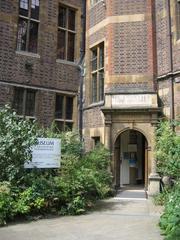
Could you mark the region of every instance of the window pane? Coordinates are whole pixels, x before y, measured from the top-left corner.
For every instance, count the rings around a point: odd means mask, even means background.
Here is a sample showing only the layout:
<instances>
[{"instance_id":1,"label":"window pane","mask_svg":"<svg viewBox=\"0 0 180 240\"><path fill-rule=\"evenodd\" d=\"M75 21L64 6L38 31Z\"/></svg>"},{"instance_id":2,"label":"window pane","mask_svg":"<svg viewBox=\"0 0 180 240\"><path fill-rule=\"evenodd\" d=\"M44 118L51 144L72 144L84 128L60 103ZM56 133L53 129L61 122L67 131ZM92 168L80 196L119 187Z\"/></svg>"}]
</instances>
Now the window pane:
<instances>
[{"instance_id":1,"label":"window pane","mask_svg":"<svg viewBox=\"0 0 180 240\"><path fill-rule=\"evenodd\" d=\"M74 124L70 122L66 122L65 125L65 130L68 131L72 131L73 125Z\"/></svg>"},{"instance_id":2,"label":"window pane","mask_svg":"<svg viewBox=\"0 0 180 240\"><path fill-rule=\"evenodd\" d=\"M65 31L58 29L58 46L57 53L57 57L61 59L65 59L66 55L65 52L66 54L66 46L65 44L66 40L66 36Z\"/></svg>"},{"instance_id":3,"label":"window pane","mask_svg":"<svg viewBox=\"0 0 180 240\"><path fill-rule=\"evenodd\" d=\"M67 60L70 61L74 61L74 52L75 48L74 50L75 42L75 34L71 33L68 33L68 53Z\"/></svg>"},{"instance_id":4,"label":"window pane","mask_svg":"<svg viewBox=\"0 0 180 240\"><path fill-rule=\"evenodd\" d=\"M18 30L17 43L17 50L21 50L25 51L26 49L27 33L27 20L25 20L21 18L19 18Z\"/></svg>"},{"instance_id":5,"label":"window pane","mask_svg":"<svg viewBox=\"0 0 180 240\"><path fill-rule=\"evenodd\" d=\"M104 98L104 71L100 71L99 74L99 100L103 100Z\"/></svg>"},{"instance_id":6,"label":"window pane","mask_svg":"<svg viewBox=\"0 0 180 240\"><path fill-rule=\"evenodd\" d=\"M92 100L93 102L97 102L97 74L93 74L92 77Z\"/></svg>"},{"instance_id":7,"label":"window pane","mask_svg":"<svg viewBox=\"0 0 180 240\"><path fill-rule=\"evenodd\" d=\"M38 20L39 18L39 0L32 0L31 5L31 18L36 19Z\"/></svg>"},{"instance_id":8,"label":"window pane","mask_svg":"<svg viewBox=\"0 0 180 240\"><path fill-rule=\"evenodd\" d=\"M66 16L67 12L66 8L65 8L61 6L59 8L58 25L59 27L66 28L66 21L67 17Z\"/></svg>"},{"instance_id":9,"label":"window pane","mask_svg":"<svg viewBox=\"0 0 180 240\"><path fill-rule=\"evenodd\" d=\"M73 111L73 98L71 97L66 97L66 119L71 120L72 119Z\"/></svg>"},{"instance_id":10,"label":"window pane","mask_svg":"<svg viewBox=\"0 0 180 240\"><path fill-rule=\"evenodd\" d=\"M92 71L97 70L97 49L96 49L92 51L92 61L91 59L92 63Z\"/></svg>"},{"instance_id":11,"label":"window pane","mask_svg":"<svg viewBox=\"0 0 180 240\"><path fill-rule=\"evenodd\" d=\"M101 47L100 45L99 52L99 68L103 68L104 66L104 45L102 45Z\"/></svg>"},{"instance_id":12,"label":"window pane","mask_svg":"<svg viewBox=\"0 0 180 240\"><path fill-rule=\"evenodd\" d=\"M59 131L64 131L64 122L58 121L54 122L56 123L56 126Z\"/></svg>"},{"instance_id":13,"label":"window pane","mask_svg":"<svg viewBox=\"0 0 180 240\"><path fill-rule=\"evenodd\" d=\"M29 37L29 44L28 48L29 52L31 52L36 53L37 51L38 35L38 23L32 21L30 22Z\"/></svg>"},{"instance_id":14,"label":"window pane","mask_svg":"<svg viewBox=\"0 0 180 240\"><path fill-rule=\"evenodd\" d=\"M62 119L63 117L63 107L64 97L60 95L56 95L56 99L55 114L55 118L56 118L59 119L57 118Z\"/></svg>"},{"instance_id":15,"label":"window pane","mask_svg":"<svg viewBox=\"0 0 180 240\"><path fill-rule=\"evenodd\" d=\"M69 9L68 14L68 29L71 30L75 30L75 11L71 9Z\"/></svg>"},{"instance_id":16,"label":"window pane","mask_svg":"<svg viewBox=\"0 0 180 240\"><path fill-rule=\"evenodd\" d=\"M29 0L20 0L19 3L19 14L24 16L28 16L29 2Z\"/></svg>"},{"instance_id":17,"label":"window pane","mask_svg":"<svg viewBox=\"0 0 180 240\"><path fill-rule=\"evenodd\" d=\"M35 94L36 94L34 90L27 90L26 100L26 104L25 115L28 116L34 116L35 114Z\"/></svg>"},{"instance_id":18,"label":"window pane","mask_svg":"<svg viewBox=\"0 0 180 240\"><path fill-rule=\"evenodd\" d=\"M14 91L14 96L13 105L13 109L15 110L18 115L23 115L23 98L24 90L20 88L15 88Z\"/></svg>"}]
</instances>

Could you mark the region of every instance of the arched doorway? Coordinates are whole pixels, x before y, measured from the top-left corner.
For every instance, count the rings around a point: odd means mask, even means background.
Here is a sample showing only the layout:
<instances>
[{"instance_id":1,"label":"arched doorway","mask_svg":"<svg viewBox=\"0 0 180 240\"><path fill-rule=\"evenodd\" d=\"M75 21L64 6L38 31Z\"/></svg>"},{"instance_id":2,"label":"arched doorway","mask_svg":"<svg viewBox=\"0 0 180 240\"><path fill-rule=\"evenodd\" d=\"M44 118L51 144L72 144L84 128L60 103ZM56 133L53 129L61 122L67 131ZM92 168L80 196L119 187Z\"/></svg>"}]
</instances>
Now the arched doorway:
<instances>
[{"instance_id":1,"label":"arched doorway","mask_svg":"<svg viewBox=\"0 0 180 240\"><path fill-rule=\"evenodd\" d=\"M142 185L147 188L148 182L148 152L147 150L148 146L146 137L140 132L136 130L134 130L128 129L121 133L117 138L114 145L114 159L115 167L114 171L115 175L115 183L116 187L129 186Z\"/></svg>"}]
</instances>

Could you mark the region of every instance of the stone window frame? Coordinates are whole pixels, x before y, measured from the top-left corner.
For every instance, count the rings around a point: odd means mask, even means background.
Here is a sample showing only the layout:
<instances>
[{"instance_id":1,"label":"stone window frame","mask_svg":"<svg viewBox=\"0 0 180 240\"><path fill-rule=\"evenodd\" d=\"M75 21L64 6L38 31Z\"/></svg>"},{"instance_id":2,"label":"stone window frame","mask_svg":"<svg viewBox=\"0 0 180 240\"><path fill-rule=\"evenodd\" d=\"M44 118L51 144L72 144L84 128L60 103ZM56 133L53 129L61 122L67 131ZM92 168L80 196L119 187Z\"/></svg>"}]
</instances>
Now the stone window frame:
<instances>
[{"instance_id":1,"label":"stone window frame","mask_svg":"<svg viewBox=\"0 0 180 240\"><path fill-rule=\"evenodd\" d=\"M104 54L104 49L105 47L104 42L102 42L92 48L91 49L91 102L94 103L100 102L104 100L104 61L105 63ZM97 56L96 56L92 54L96 52L97 54ZM103 50L102 52L102 56L101 54L101 50Z\"/></svg>"},{"instance_id":2,"label":"stone window frame","mask_svg":"<svg viewBox=\"0 0 180 240\"><path fill-rule=\"evenodd\" d=\"M175 8L176 22L176 40L180 40L180 0L175 0Z\"/></svg>"},{"instance_id":3,"label":"stone window frame","mask_svg":"<svg viewBox=\"0 0 180 240\"><path fill-rule=\"evenodd\" d=\"M63 57L58 56L58 46L59 42L58 40L59 36L57 36L57 58L58 60L62 60L70 62L75 62L76 56L76 50L75 52L77 37L77 13L78 9L74 8L76 7L70 6L60 2L58 6L58 34L60 30L65 32L65 56ZM71 34L69 33L74 34L74 51L73 60L69 60L68 57L68 35ZM66 14L65 27L60 26L59 23L59 17L60 7L66 9ZM70 29L69 26L69 18L68 20L69 13L70 11L74 11L75 15L75 21L74 26L75 24L74 30Z\"/></svg>"},{"instance_id":4,"label":"stone window frame","mask_svg":"<svg viewBox=\"0 0 180 240\"><path fill-rule=\"evenodd\" d=\"M18 87L14 87L14 91L13 98L12 107L17 113L18 117L22 118L26 118L34 120L35 118L36 120L35 114L36 116L36 101L37 91L33 89L29 88ZM29 100L29 105L28 102L28 94L29 94L32 93L34 94L34 99ZM27 114L27 113L32 111L29 107L32 107L33 105L33 113L31 114ZM21 106L20 109L21 113L19 112L18 111L16 106ZM21 92L22 94L19 93ZM17 94L16 92L17 90Z\"/></svg>"},{"instance_id":5,"label":"stone window frame","mask_svg":"<svg viewBox=\"0 0 180 240\"><path fill-rule=\"evenodd\" d=\"M38 43L39 27L40 19L39 21L40 11L40 0L35 0L35 2L32 1L34 0L19 0L19 13L18 19L17 36L17 42L16 47L17 51L21 51L33 53L37 53L38 51ZM36 48L35 48L31 50L29 45L30 41L30 25L31 23L35 24L36 22L37 26L37 35L36 44ZM20 20L28 21L27 22L26 34L26 38L25 49L22 49L22 38L21 33L22 35L22 29L20 29ZM34 3L38 3L39 5L38 14L37 18L33 17L32 14L32 4ZM27 7L26 12L27 10L27 17L26 14L21 14L21 8L23 12L23 8L20 7L21 5L21 4ZM24 10L25 12L25 7Z\"/></svg>"},{"instance_id":6,"label":"stone window frame","mask_svg":"<svg viewBox=\"0 0 180 240\"><path fill-rule=\"evenodd\" d=\"M57 93L55 96L55 112L54 114L55 118L54 120L57 128L61 131L70 130L68 129L72 130L74 125L74 101L75 97L71 95L66 95ZM70 115L71 113L71 118L67 118L67 98L72 99L72 109ZM58 117L59 113L57 107L57 97L59 97L63 99L62 102L62 113L59 114L62 115L63 116L59 116ZM71 125L71 127L68 127L68 125Z\"/></svg>"}]
</instances>

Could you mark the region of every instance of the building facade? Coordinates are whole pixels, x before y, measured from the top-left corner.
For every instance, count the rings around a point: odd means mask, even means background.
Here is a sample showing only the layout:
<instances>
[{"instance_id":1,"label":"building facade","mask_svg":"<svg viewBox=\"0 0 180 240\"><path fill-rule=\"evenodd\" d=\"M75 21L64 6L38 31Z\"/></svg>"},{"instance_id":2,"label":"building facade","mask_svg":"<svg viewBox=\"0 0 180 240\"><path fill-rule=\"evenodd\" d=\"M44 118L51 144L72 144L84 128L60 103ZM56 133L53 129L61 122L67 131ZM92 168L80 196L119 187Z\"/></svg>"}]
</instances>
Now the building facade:
<instances>
[{"instance_id":1,"label":"building facade","mask_svg":"<svg viewBox=\"0 0 180 240\"><path fill-rule=\"evenodd\" d=\"M15 109L20 117L26 116L31 119L35 119L44 126L50 126L54 120L60 130L77 128L79 121L80 133L83 125L83 134L86 150L90 150L101 141L111 151L111 168L114 178L114 187L132 184L143 184L151 195L159 190L159 177L156 171L156 161L154 153L155 143L155 130L158 119L164 117L170 119L179 119L180 113L180 0L174 0L85 0L53 0L0 0L0 105L2 106L8 103ZM82 64L84 45L83 36L84 6L86 2L86 49L84 86L82 86L83 70L78 64ZM83 124L82 123L82 103L83 105ZM78 102L80 115L78 120ZM80 95L77 94L80 88Z\"/></svg>"},{"instance_id":2,"label":"building facade","mask_svg":"<svg viewBox=\"0 0 180 240\"><path fill-rule=\"evenodd\" d=\"M157 55L157 71L158 93L160 102L159 103L162 108L164 116L165 116L171 119L179 119L180 115L180 53L180 1L178 0L164 1L156 1L156 23ZM177 131L180 132L180 129L177 128Z\"/></svg>"},{"instance_id":3,"label":"building facade","mask_svg":"<svg viewBox=\"0 0 180 240\"><path fill-rule=\"evenodd\" d=\"M82 0L76 0L63 1L55 0L54 1L48 0L1 0L0 3L0 94L0 106L8 103L16 110L19 116L25 116L31 119L36 119L41 124L49 127L54 120L60 130L71 129L77 126L77 98L79 82L79 74L78 63L80 58L82 27Z\"/></svg>"},{"instance_id":4,"label":"building facade","mask_svg":"<svg viewBox=\"0 0 180 240\"><path fill-rule=\"evenodd\" d=\"M179 93L178 76L173 78L173 85L174 103L170 102L170 93L172 76L164 76L171 72L171 74L178 74L180 59L179 50L179 42L175 40L179 34L177 30L177 19L179 19L178 11L175 12L175 4L180 5L178 0L169 1L171 16L171 30L173 33L172 43L173 69L170 69L170 52L171 47L168 35L168 1L164 0L157 1L149 0L128 1L120 0L116 0L112 1L108 0L87 0L86 27L86 66L85 89L84 118L84 127L83 131L86 148L88 150L94 147L98 142L102 142L111 152L111 167L114 178L114 183L115 187L131 184L144 184L150 194L155 194L159 189L159 177L156 171L156 162L154 153L155 129L158 120L162 115L173 118L178 115L179 103ZM167 114L169 104L173 106L175 113L173 116Z\"/></svg>"}]
</instances>

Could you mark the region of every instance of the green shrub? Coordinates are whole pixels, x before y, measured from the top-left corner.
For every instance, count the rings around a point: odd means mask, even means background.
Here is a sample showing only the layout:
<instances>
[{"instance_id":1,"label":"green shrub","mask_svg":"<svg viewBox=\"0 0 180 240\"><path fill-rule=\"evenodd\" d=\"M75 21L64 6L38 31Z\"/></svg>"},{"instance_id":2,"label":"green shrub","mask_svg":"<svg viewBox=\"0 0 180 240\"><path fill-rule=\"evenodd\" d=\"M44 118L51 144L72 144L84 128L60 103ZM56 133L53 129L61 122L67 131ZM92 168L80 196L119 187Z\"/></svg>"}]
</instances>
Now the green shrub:
<instances>
[{"instance_id":1,"label":"green shrub","mask_svg":"<svg viewBox=\"0 0 180 240\"><path fill-rule=\"evenodd\" d=\"M172 128L173 124L167 121L163 121L165 122L160 122L156 131L156 153L157 163L158 169L161 174L161 175L165 175L170 176L175 178L179 178L180 166L180 136L175 133ZM178 123L177 123L175 124L180 124Z\"/></svg>"},{"instance_id":2,"label":"green shrub","mask_svg":"<svg viewBox=\"0 0 180 240\"><path fill-rule=\"evenodd\" d=\"M87 154L83 154L83 149L78 132L62 132L64 133L55 132L55 127L48 129L40 129L35 124L23 119L20 120L15 113L11 111L9 107L0 110L0 168L4 170L0 172L0 181L9 181L9 183L2 183L2 187L0 187L0 224L4 224L10 219L20 216L30 216L36 214L53 213L67 215L77 215L86 212L89 208L93 207L95 200L108 196L111 192L111 186L112 176L108 170L110 162L109 152L104 147L100 146ZM24 162L31 160L31 146L36 143L37 137L43 137L60 138L62 143L62 163L60 169L24 169Z\"/></svg>"},{"instance_id":3,"label":"green shrub","mask_svg":"<svg viewBox=\"0 0 180 240\"><path fill-rule=\"evenodd\" d=\"M180 156L180 136L176 134L173 130L173 126L180 124L177 122L171 123L167 121L163 121L165 122L160 122L156 132L156 153L158 169L162 177L163 176L169 176L174 179L174 187L168 189L168 192L163 192L155 198L155 201L165 204L164 212L160 219L160 226L162 230L166 240L180 240Z\"/></svg>"},{"instance_id":4,"label":"green shrub","mask_svg":"<svg viewBox=\"0 0 180 240\"><path fill-rule=\"evenodd\" d=\"M155 205L159 205L163 206L166 202L170 193L170 191L166 190L163 191L155 196L154 197L154 201Z\"/></svg>"},{"instance_id":5,"label":"green shrub","mask_svg":"<svg viewBox=\"0 0 180 240\"><path fill-rule=\"evenodd\" d=\"M15 203L11 193L11 187L9 182L0 182L0 225L5 225L7 220L13 218L15 214Z\"/></svg>"},{"instance_id":6,"label":"green shrub","mask_svg":"<svg viewBox=\"0 0 180 240\"><path fill-rule=\"evenodd\" d=\"M0 171L0 181L17 181L20 176L24 174L24 162L31 160L31 147L36 141L36 126L28 120L19 119L15 112L11 111L11 109L7 106L4 108L0 109L0 169L4 171Z\"/></svg>"},{"instance_id":7,"label":"green shrub","mask_svg":"<svg viewBox=\"0 0 180 240\"><path fill-rule=\"evenodd\" d=\"M179 240L180 238L180 185L178 182L178 185L177 183L169 196L167 201L165 205L165 210L160 220L160 226L163 231L163 233L166 237L165 236L165 240Z\"/></svg>"}]
</instances>

